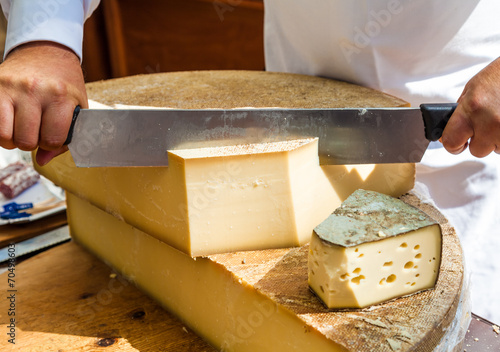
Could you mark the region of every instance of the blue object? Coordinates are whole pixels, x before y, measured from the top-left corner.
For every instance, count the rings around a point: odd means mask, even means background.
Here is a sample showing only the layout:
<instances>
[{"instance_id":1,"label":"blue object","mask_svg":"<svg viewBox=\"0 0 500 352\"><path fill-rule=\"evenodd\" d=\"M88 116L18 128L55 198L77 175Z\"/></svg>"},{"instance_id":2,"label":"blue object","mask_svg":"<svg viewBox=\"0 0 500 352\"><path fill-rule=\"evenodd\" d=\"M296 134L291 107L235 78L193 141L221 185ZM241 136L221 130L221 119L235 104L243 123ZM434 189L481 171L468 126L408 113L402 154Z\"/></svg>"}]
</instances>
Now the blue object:
<instances>
[{"instance_id":1,"label":"blue object","mask_svg":"<svg viewBox=\"0 0 500 352\"><path fill-rule=\"evenodd\" d=\"M33 203L20 203L12 202L3 205L3 212L0 213L0 218L5 219L15 219L28 217L33 215L25 212L20 212L18 211L33 208Z\"/></svg>"},{"instance_id":2,"label":"blue object","mask_svg":"<svg viewBox=\"0 0 500 352\"><path fill-rule=\"evenodd\" d=\"M24 212L4 212L0 213L0 218L8 220L9 219L13 219L26 218L32 215L32 214Z\"/></svg>"}]
</instances>

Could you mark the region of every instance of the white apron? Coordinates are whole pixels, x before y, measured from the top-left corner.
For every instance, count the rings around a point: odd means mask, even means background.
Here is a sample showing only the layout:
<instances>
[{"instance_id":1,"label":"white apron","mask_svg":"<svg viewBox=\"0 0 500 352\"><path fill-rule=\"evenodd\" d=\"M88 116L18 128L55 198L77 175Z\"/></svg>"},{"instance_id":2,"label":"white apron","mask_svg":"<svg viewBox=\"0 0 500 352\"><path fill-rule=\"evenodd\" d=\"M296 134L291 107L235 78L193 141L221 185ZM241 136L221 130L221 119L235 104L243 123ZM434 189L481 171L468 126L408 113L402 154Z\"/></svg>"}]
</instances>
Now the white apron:
<instances>
[{"instance_id":1,"label":"white apron","mask_svg":"<svg viewBox=\"0 0 500 352\"><path fill-rule=\"evenodd\" d=\"M457 101L467 80L500 55L500 0L469 0L461 2L448 0L266 0L265 5L265 50L267 70L308 74L344 80L383 91L409 101L414 107L422 103ZM433 143L417 168L417 191L429 196L455 227L460 236L471 278L473 312L500 324L500 253L500 155L493 154L483 159L474 158L467 151L458 156L449 155L439 143Z\"/></svg>"}]
</instances>

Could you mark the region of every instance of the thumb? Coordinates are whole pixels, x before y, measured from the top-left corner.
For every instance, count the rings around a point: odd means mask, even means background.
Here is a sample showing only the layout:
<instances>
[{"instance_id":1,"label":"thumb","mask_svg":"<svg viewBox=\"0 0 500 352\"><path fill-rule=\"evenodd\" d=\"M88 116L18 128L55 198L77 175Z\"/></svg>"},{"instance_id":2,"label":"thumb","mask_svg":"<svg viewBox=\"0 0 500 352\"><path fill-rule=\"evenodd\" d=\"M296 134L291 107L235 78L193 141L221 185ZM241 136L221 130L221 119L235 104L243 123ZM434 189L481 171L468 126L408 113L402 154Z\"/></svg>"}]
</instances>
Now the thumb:
<instances>
[{"instance_id":1,"label":"thumb","mask_svg":"<svg viewBox=\"0 0 500 352\"><path fill-rule=\"evenodd\" d=\"M64 147L57 150L52 150L50 151L39 148L36 153L36 161L38 165L43 166L45 165L51 160L55 157L67 151L68 150L67 146Z\"/></svg>"}]
</instances>

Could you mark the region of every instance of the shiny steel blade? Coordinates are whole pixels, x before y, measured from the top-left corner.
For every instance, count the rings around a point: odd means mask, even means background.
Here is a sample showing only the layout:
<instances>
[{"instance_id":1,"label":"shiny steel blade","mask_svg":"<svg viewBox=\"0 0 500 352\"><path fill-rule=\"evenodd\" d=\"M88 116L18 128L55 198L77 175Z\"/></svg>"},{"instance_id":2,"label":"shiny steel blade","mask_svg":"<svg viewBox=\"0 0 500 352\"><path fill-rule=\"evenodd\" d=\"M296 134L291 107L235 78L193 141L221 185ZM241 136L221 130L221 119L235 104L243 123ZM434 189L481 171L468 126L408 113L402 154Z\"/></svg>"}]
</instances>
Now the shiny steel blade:
<instances>
[{"instance_id":1,"label":"shiny steel blade","mask_svg":"<svg viewBox=\"0 0 500 352\"><path fill-rule=\"evenodd\" d=\"M115 109L97 110L82 109L75 123L72 142L68 146L78 167L129 166L168 166L167 150L184 149L254 143L282 141L311 137L319 137L319 156L321 164L359 164L419 162L429 143L424 134L424 124L420 109L410 108L326 109L248 109L222 110L184 110L162 109L120 110Z\"/></svg>"}]
</instances>

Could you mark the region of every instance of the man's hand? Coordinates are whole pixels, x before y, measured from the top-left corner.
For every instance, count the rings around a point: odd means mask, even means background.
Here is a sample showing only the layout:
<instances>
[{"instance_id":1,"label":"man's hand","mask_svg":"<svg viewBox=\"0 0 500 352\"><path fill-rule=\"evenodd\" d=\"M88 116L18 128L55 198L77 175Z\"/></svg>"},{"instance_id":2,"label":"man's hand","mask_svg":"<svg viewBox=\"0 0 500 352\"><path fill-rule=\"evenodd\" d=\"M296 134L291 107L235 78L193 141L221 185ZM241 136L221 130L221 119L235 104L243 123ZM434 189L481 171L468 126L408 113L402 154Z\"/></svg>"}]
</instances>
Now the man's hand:
<instances>
[{"instance_id":1,"label":"man's hand","mask_svg":"<svg viewBox=\"0 0 500 352\"><path fill-rule=\"evenodd\" d=\"M500 58L494 61L475 76L468 82L461 96L458 101L458 105L454 113L451 117L443 133L441 140L447 151L454 154L460 153L469 146L471 154L477 157L484 157L493 152L500 153Z\"/></svg>"},{"instance_id":2,"label":"man's hand","mask_svg":"<svg viewBox=\"0 0 500 352\"><path fill-rule=\"evenodd\" d=\"M12 51L0 66L0 146L9 149L17 148L27 151L38 149L36 159L40 165L44 165L54 157L68 149L63 145L68 133L74 109L78 105L85 109L88 105L83 76L78 57L69 49L53 42L33 42L21 46Z\"/></svg>"}]
</instances>

